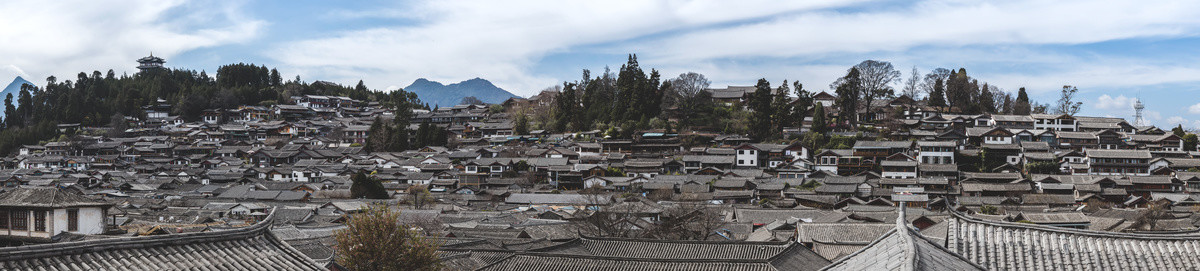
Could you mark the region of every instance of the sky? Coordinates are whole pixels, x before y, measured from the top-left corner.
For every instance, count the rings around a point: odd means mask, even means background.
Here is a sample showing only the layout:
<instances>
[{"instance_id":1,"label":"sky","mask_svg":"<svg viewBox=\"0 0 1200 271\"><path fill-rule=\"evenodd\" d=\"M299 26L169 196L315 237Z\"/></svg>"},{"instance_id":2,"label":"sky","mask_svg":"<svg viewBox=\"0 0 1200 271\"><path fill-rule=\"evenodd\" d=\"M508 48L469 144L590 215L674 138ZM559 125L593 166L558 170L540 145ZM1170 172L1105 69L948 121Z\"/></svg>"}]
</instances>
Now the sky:
<instances>
[{"instance_id":1,"label":"sky","mask_svg":"<svg viewBox=\"0 0 1200 271\"><path fill-rule=\"evenodd\" d=\"M368 87L385 91L406 86L419 77L450 84L480 76L519 96L531 96L544 88L579 79L582 70L618 69L629 54L637 54L641 67L658 69L666 78L690 71L705 74L716 87L753 84L761 77L775 83L800 80L809 90L822 91L850 67L866 59L890 62L907 77L914 66L922 75L935 68L966 69L971 76L1012 93L1024 86L1035 101L1053 104L1064 84L1078 87L1083 115L1133 118L1133 103L1139 98L1145 105L1145 121L1162 127L1200 127L1200 1L1023 1L918 0L914 1L822 0L792 1L640 0L628 1L410 1L199 1L177 0L117 1L78 1L0 0L0 82L19 75L38 84L51 75L67 79L82 71L114 69L117 73L136 73L136 59L152 53L167 60L168 67L212 71L224 64L243 62L277 67L286 78L300 77L305 81L324 80L348 85L363 80Z\"/></svg>"}]
</instances>

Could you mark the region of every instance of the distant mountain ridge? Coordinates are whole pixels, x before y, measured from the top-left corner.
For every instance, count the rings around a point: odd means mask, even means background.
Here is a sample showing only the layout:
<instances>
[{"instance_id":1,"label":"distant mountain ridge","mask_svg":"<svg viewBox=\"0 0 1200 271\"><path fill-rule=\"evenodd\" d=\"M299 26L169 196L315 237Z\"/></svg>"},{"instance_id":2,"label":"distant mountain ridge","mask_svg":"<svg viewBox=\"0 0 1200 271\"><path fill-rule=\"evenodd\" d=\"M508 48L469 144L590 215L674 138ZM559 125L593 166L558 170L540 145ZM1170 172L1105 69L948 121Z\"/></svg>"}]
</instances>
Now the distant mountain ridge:
<instances>
[{"instance_id":1,"label":"distant mountain ridge","mask_svg":"<svg viewBox=\"0 0 1200 271\"><path fill-rule=\"evenodd\" d=\"M19 76L17 76L13 81L6 86L3 91L0 91L0 101L6 98L8 94L13 94L13 102L15 106L18 98L20 89L23 84L35 85L31 82L30 82ZM3 118L4 115L3 108L0 108L0 118Z\"/></svg>"},{"instance_id":2,"label":"distant mountain ridge","mask_svg":"<svg viewBox=\"0 0 1200 271\"><path fill-rule=\"evenodd\" d=\"M459 104L462 98L473 96L486 103L499 103L513 97L520 97L494 85L488 80L477 78L447 85L434 81L422 78L416 80L408 86L403 88L406 91L416 93L421 101L429 104L431 107L436 105L442 107L453 106Z\"/></svg>"}]
</instances>

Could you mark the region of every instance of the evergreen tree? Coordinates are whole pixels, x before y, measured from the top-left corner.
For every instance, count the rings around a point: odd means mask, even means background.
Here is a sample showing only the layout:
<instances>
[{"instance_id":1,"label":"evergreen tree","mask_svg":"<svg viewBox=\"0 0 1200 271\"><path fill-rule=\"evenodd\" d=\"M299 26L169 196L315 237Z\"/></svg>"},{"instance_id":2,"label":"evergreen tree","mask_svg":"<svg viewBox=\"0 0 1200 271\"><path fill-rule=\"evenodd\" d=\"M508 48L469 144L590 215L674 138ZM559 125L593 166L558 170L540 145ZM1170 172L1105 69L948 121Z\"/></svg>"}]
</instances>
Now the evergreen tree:
<instances>
[{"instance_id":1,"label":"evergreen tree","mask_svg":"<svg viewBox=\"0 0 1200 271\"><path fill-rule=\"evenodd\" d=\"M995 113L995 104L993 98L993 93L989 90L989 86L985 83L980 89L979 100L978 107L979 105L979 113Z\"/></svg>"},{"instance_id":2,"label":"evergreen tree","mask_svg":"<svg viewBox=\"0 0 1200 271\"><path fill-rule=\"evenodd\" d=\"M574 83L564 83L564 89L557 97L555 102L556 104L553 114L555 117L555 125L553 130L557 132L566 132L573 128L569 127L573 119L577 117L577 115L579 104L576 95L576 91L577 85Z\"/></svg>"},{"instance_id":3,"label":"evergreen tree","mask_svg":"<svg viewBox=\"0 0 1200 271\"><path fill-rule=\"evenodd\" d=\"M1024 87L1019 88L1018 95L1015 101L1013 108L1013 115L1030 115L1032 109L1028 95Z\"/></svg>"},{"instance_id":4,"label":"evergreen tree","mask_svg":"<svg viewBox=\"0 0 1200 271\"><path fill-rule=\"evenodd\" d=\"M369 90L368 89L362 80L359 80L355 87L355 90L364 92Z\"/></svg>"},{"instance_id":5,"label":"evergreen tree","mask_svg":"<svg viewBox=\"0 0 1200 271\"><path fill-rule=\"evenodd\" d=\"M812 112L812 124L811 131L815 133L822 134L828 132L828 123L826 122L826 118L823 105L819 103L815 103Z\"/></svg>"},{"instance_id":6,"label":"evergreen tree","mask_svg":"<svg viewBox=\"0 0 1200 271\"><path fill-rule=\"evenodd\" d=\"M772 100L771 106L772 114L773 131L777 133L781 131L785 127L793 123L790 119L792 113L791 100L788 95L790 93L790 89L786 80L782 84L778 86Z\"/></svg>"},{"instance_id":7,"label":"evergreen tree","mask_svg":"<svg viewBox=\"0 0 1200 271\"><path fill-rule=\"evenodd\" d=\"M970 78L968 77L964 68L960 68L957 72L952 72L950 77L947 79L945 92L948 103L948 105L953 113L953 109L957 108L959 112L966 112L970 106L972 98L971 85Z\"/></svg>"},{"instance_id":8,"label":"evergreen tree","mask_svg":"<svg viewBox=\"0 0 1200 271\"><path fill-rule=\"evenodd\" d=\"M797 97L792 109L792 118L793 118L795 127L803 127L804 123L804 117L808 115L808 108L812 106L813 102L812 93L804 89L802 84L794 80L793 85Z\"/></svg>"},{"instance_id":9,"label":"evergreen tree","mask_svg":"<svg viewBox=\"0 0 1200 271\"><path fill-rule=\"evenodd\" d=\"M860 74L857 68L852 68L847 75L840 79L842 83L836 87L835 91L837 95L836 104L838 106L841 118L844 118L851 125L857 124L859 99L861 91Z\"/></svg>"},{"instance_id":10,"label":"evergreen tree","mask_svg":"<svg viewBox=\"0 0 1200 271\"><path fill-rule=\"evenodd\" d=\"M927 105L929 106L941 108L947 106L946 100L945 98L944 83L941 78L937 78L933 87L933 91L929 95Z\"/></svg>"},{"instance_id":11,"label":"evergreen tree","mask_svg":"<svg viewBox=\"0 0 1200 271\"><path fill-rule=\"evenodd\" d=\"M13 104L13 93L8 93L4 101L4 111L5 115L4 124L5 127L18 127L22 125L19 119L19 114L16 108Z\"/></svg>"},{"instance_id":12,"label":"evergreen tree","mask_svg":"<svg viewBox=\"0 0 1200 271\"><path fill-rule=\"evenodd\" d=\"M753 111L749 127L752 140L757 141L761 141L775 133L772 130L772 121L771 117L773 114L771 106L772 97L770 84L765 78L757 80L756 89L753 93L749 105Z\"/></svg>"},{"instance_id":13,"label":"evergreen tree","mask_svg":"<svg viewBox=\"0 0 1200 271\"><path fill-rule=\"evenodd\" d=\"M19 89L18 104L16 109L19 113L18 124L22 126L27 122L31 123L34 121L29 121L32 114L34 112L32 95L26 86L29 84L25 84Z\"/></svg>"},{"instance_id":14,"label":"evergreen tree","mask_svg":"<svg viewBox=\"0 0 1200 271\"><path fill-rule=\"evenodd\" d=\"M1197 134L1188 134L1182 137L1184 151L1196 151L1197 149L1198 139Z\"/></svg>"},{"instance_id":15,"label":"evergreen tree","mask_svg":"<svg viewBox=\"0 0 1200 271\"><path fill-rule=\"evenodd\" d=\"M271 71L271 86L277 86L275 87L282 86L283 84L282 79L280 74L276 69L272 68Z\"/></svg>"},{"instance_id":16,"label":"evergreen tree","mask_svg":"<svg viewBox=\"0 0 1200 271\"><path fill-rule=\"evenodd\" d=\"M1183 125L1181 124L1176 127L1172 128L1172 133L1177 136L1182 138L1184 136L1187 134L1185 129L1181 126Z\"/></svg>"},{"instance_id":17,"label":"evergreen tree","mask_svg":"<svg viewBox=\"0 0 1200 271\"><path fill-rule=\"evenodd\" d=\"M367 176L364 172L361 171L352 176L351 196L355 198L382 199L386 199L390 198L387 191L380 181L376 178Z\"/></svg>"},{"instance_id":18,"label":"evergreen tree","mask_svg":"<svg viewBox=\"0 0 1200 271\"><path fill-rule=\"evenodd\" d=\"M368 131L368 138L363 148L368 152L386 151L388 144L388 139L390 138L390 134L388 130L388 126L377 116L372 123Z\"/></svg>"},{"instance_id":19,"label":"evergreen tree","mask_svg":"<svg viewBox=\"0 0 1200 271\"><path fill-rule=\"evenodd\" d=\"M517 135L529 135L528 124L528 119L525 113L523 111L516 114L516 119L514 122L514 133Z\"/></svg>"}]
</instances>

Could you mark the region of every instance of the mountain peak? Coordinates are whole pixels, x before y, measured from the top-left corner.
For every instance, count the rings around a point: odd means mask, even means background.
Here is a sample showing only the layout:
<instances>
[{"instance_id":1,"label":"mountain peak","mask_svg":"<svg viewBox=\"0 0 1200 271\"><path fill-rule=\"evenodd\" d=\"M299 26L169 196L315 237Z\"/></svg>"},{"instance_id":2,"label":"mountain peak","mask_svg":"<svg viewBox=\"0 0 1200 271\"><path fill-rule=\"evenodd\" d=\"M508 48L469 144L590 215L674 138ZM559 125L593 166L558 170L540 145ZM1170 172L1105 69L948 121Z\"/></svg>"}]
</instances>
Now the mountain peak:
<instances>
[{"instance_id":1,"label":"mountain peak","mask_svg":"<svg viewBox=\"0 0 1200 271\"><path fill-rule=\"evenodd\" d=\"M417 79L410 86L402 88L406 91L416 93L422 101L428 103L432 106L436 105L441 106L450 106L457 105L463 98L473 96L484 102L491 103L499 103L510 98L518 96L496 86L486 79L478 77L453 84L445 85L438 82L422 78Z\"/></svg>"},{"instance_id":2,"label":"mountain peak","mask_svg":"<svg viewBox=\"0 0 1200 271\"><path fill-rule=\"evenodd\" d=\"M33 83L19 76L16 76L11 83L8 84L0 93L0 99L4 99L10 94L14 96L14 100L19 94L19 92L22 85L27 84L34 85ZM3 117L4 112L0 111L0 117Z\"/></svg>"}]
</instances>

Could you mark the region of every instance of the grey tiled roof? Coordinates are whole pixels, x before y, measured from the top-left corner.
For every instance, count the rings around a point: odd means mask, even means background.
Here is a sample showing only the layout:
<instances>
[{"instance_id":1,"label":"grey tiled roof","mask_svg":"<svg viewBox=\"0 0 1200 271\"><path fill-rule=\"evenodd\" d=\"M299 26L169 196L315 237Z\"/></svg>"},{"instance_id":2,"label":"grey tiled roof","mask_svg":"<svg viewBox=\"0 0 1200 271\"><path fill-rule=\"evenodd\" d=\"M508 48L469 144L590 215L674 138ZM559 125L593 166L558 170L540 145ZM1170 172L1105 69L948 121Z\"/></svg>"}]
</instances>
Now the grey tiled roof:
<instances>
[{"instance_id":1,"label":"grey tiled roof","mask_svg":"<svg viewBox=\"0 0 1200 271\"><path fill-rule=\"evenodd\" d=\"M113 205L104 201L91 199L84 196L61 190L55 187L20 187L5 193L0 193L0 206L40 207L47 208L63 208L74 207L95 206L100 207Z\"/></svg>"},{"instance_id":2,"label":"grey tiled roof","mask_svg":"<svg viewBox=\"0 0 1200 271\"><path fill-rule=\"evenodd\" d=\"M862 249L839 260L821 270L985 270L984 268L969 261L962 256L950 251L926 238L907 225L906 221L898 218L894 227Z\"/></svg>"},{"instance_id":3,"label":"grey tiled roof","mask_svg":"<svg viewBox=\"0 0 1200 271\"><path fill-rule=\"evenodd\" d=\"M584 237L558 245L536 249L504 258L481 268L478 270L815 270L830 263L799 244L784 242L697 241L666 241L642 239L629 239Z\"/></svg>"},{"instance_id":4,"label":"grey tiled roof","mask_svg":"<svg viewBox=\"0 0 1200 271\"><path fill-rule=\"evenodd\" d=\"M710 270L755 271L788 270L776 268L766 261L738 262L718 260L665 260L569 255L537 253L526 253L513 255L496 262L475 270L594 270L644 270L648 271L667 270Z\"/></svg>"},{"instance_id":5,"label":"grey tiled roof","mask_svg":"<svg viewBox=\"0 0 1200 271\"><path fill-rule=\"evenodd\" d=\"M1153 157L1150 152L1146 150L1098 150L1094 149L1092 150L1088 150L1086 155L1090 158L1132 158L1149 159Z\"/></svg>"},{"instance_id":6,"label":"grey tiled roof","mask_svg":"<svg viewBox=\"0 0 1200 271\"><path fill-rule=\"evenodd\" d=\"M1200 235L1178 235L1115 233L1071 229L1027 224L980 220L955 213L948 221L947 248L964 256L971 261L993 270L1194 270L1200 268Z\"/></svg>"},{"instance_id":7,"label":"grey tiled roof","mask_svg":"<svg viewBox=\"0 0 1200 271\"><path fill-rule=\"evenodd\" d=\"M285 243L268 230L271 220L269 216L264 222L238 229L139 237L118 238L0 248L0 269L7 270L226 270L320 270L324 269L299 251Z\"/></svg>"}]
</instances>

